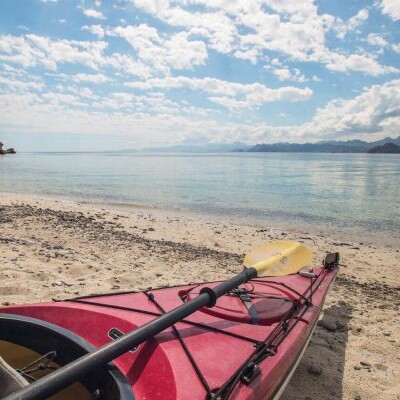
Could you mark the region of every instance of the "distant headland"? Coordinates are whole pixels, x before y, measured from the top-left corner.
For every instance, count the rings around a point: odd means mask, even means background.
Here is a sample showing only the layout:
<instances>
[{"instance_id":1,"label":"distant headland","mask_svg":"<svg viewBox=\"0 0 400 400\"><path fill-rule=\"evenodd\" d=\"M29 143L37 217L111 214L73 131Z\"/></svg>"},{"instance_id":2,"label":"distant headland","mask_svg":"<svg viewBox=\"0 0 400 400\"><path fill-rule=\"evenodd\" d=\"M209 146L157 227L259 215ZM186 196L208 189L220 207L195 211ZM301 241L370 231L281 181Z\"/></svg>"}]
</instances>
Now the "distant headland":
<instances>
[{"instance_id":1,"label":"distant headland","mask_svg":"<svg viewBox=\"0 0 400 400\"><path fill-rule=\"evenodd\" d=\"M400 149L400 136L394 139L389 137L375 142L366 142L361 140L339 141L323 141L315 143L303 143L305 144L290 143L258 144L248 149L236 151L257 152L296 152L319 153L397 153L396 148Z\"/></svg>"},{"instance_id":2,"label":"distant headland","mask_svg":"<svg viewBox=\"0 0 400 400\"><path fill-rule=\"evenodd\" d=\"M16 152L14 148L9 148L4 150L3 147L4 145L1 141L0 144L0 155L9 154L16 154Z\"/></svg>"},{"instance_id":3,"label":"distant headland","mask_svg":"<svg viewBox=\"0 0 400 400\"><path fill-rule=\"evenodd\" d=\"M368 153L377 153L396 154L400 154L400 146L393 143L386 143L380 146L377 146L368 150Z\"/></svg>"}]
</instances>

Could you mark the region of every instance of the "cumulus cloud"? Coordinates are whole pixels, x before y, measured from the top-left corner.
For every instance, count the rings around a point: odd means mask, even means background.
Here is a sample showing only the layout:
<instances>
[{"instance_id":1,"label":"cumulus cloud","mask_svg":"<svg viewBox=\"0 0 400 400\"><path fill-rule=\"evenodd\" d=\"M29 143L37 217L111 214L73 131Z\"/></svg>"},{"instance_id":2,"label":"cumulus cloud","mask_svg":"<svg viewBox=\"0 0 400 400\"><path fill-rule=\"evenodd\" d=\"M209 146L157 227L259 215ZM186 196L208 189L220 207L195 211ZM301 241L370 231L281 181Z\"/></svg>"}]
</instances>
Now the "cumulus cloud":
<instances>
[{"instance_id":1,"label":"cumulus cloud","mask_svg":"<svg viewBox=\"0 0 400 400\"><path fill-rule=\"evenodd\" d=\"M59 63L77 63L82 64L90 68L96 69L101 62L103 50L107 47L107 43L103 42L91 42L68 40L61 40L53 41L46 37L40 36L33 34L17 37L9 35L0 35L0 60L9 62L27 67L34 67L40 65L48 69L56 70Z\"/></svg>"},{"instance_id":2,"label":"cumulus cloud","mask_svg":"<svg viewBox=\"0 0 400 400\"><path fill-rule=\"evenodd\" d=\"M381 9L382 13L388 16L393 20L395 21L400 20L400 4L398 0L382 0L379 5L380 9Z\"/></svg>"},{"instance_id":3,"label":"cumulus cloud","mask_svg":"<svg viewBox=\"0 0 400 400\"><path fill-rule=\"evenodd\" d=\"M135 26L118 27L108 32L123 38L135 49L139 60L166 74L169 74L171 68L176 70L191 69L195 66L203 65L208 56L207 49L203 41L192 40L188 40L188 35L184 32L180 32L168 37L164 35L161 36L156 29L145 24Z\"/></svg>"},{"instance_id":4,"label":"cumulus cloud","mask_svg":"<svg viewBox=\"0 0 400 400\"><path fill-rule=\"evenodd\" d=\"M21 90L25 91L34 90L39 90L39 91L43 89L45 85L41 82L27 81L23 81L0 76L0 87L2 86L6 86L10 89L14 91L15 90L19 91Z\"/></svg>"},{"instance_id":5,"label":"cumulus cloud","mask_svg":"<svg viewBox=\"0 0 400 400\"><path fill-rule=\"evenodd\" d=\"M90 18L99 19L106 19L102 13L103 12L98 11L98 10L83 8L83 11L84 15Z\"/></svg>"},{"instance_id":6,"label":"cumulus cloud","mask_svg":"<svg viewBox=\"0 0 400 400\"><path fill-rule=\"evenodd\" d=\"M273 69L272 69L273 74L277 76L280 81L284 81L287 80L302 83L307 81L307 78L301 72L298 68L289 69L291 68L284 66L283 66Z\"/></svg>"},{"instance_id":7,"label":"cumulus cloud","mask_svg":"<svg viewBox=\"0 0 400 400\"><path fill-rule=\"evenodd\" d=\"M103 39L105 35L105 29L100 25L84 25L81 29L85 31L85 30L88 31L99 38L99 39Z\"/></svg>"},{"instance_id":8,"label":"cumulus cloud","mask_svg":"<svg viewBox=\"0 0 400 400\"><path fill-rule=\"evenodd\" d=\"M47 37L32 34L28 34L23 36L0 35L0 60L27 68L31 68L39 66L49 70L56 71L59 65L66 64L77 64L97 71L102 68L107 67L111 67L130 75L134 75L143 78L148 78L150 75L150 68L139 61L126 54L114 53L107 55L105 53L108 43L104 41L86 41L68 40L64 39L60 40L52 40Z\"/></svg>"},{"instance_id":9,"label":"cumulus cloud","mask_svg":"<svg viewBox=\"0 0 400 400\"><path fill-rule=\"evenodd\" d=\"M316 134L323 135L325 132L331 135L354 135L383 132L387 120L392 120L397 119L396 129L400 129L400 80L393 80L381 85L375 85L365 89L361 94L350 100L344 100L340 99L329 102L325 107L317 109L316 113L311 123L306 125L310 130Z\"/></svg>"},{"instance_id":10,"label":"cumulus cloud","mask_svg":"<svg viewBox=\"0 0 400 400\"><path fill-rule=\"evenodd\" d=\"M375 33L370 33L367 38L367 41L370 45L380 47L386 47L388 44L387 40L385 39L381 36Z\"/></svg>"},{"instance_id":11,"label":"cumulus cloud","mask_svg":"<svg viewBox=\"0 0 400 400\"><path fill-rule=\"evenodd\" d=\"M225 81L214 78L190 78L181 76L179 77L153 78L146 81L126 83L126 86L136 89L147 90L159 89L163 90L174 89L187 89L195 91L202 91L209 95L209 100L232 109L252 108L268 102L283 101L300 101L308 99L312 94L312 90L308 88L298 88L289 86L272 89L258 83L248 84L237 83Z\"/></svg>"},{"instance_id":12,"label":"cumulus cloud","mask_svg":"<svg viewBox=\"0 0 400 400\"><path fill-rule=\"evenodd\" d=\"M334 83L340 85L337 73L360 73L372 76L399 73L399 65L391 53L387 57L394 65L383 65L380 56L384 49L400 53L400 45L390 42L391 32L378 31L380 24L374 25L374 31L367 31L368 8L361 9L347 20L322 13L313 0L239 0L235 1L219 0L131 0L130 4L142 11L137 18L121 22L120 14L112 20L111 16L97 11L102 4L98 1L91 3L93 8L76 10L93 19L81 28L81 35L88 40L70 40L25 32L21 35L0 35L0 106L3 122L13 127L13 121L21 121L32 130L64 132L66 125L71 133L127 133L148 145L164 136L169 144L200 135L210 141L228 141L242 140L250 143L281 140L283 136L292 141L317 140L328 138L392 134L399 131L399 80L362 89L362 93L351 99L335 99L318 108L308 123L281 127L283 120L276 119L280 126L258 122L267 118L256 110L271 102L282 102L284 108L273 113L277 119L287 116L287 102L308 101L314 94L305 82L317 82L329 75L320 68L328 69ZM389 0L378 0L382 12L396 20L396 7ZM355 87L360 88L363 83L361 75L355 74ZM220 75L221 65L227 72L232 65L232 77ZM329 47L338 43L334 36L347 39L340 43L340 48ZM152 17L142 19L143 11ZM264 82L272 82L277 86L271 87ZM246 122L236 123L244 116ZM316 91L323 85L314 85ZM108 18L107 24L101 20Z\"/></svg>"},{"instance_id":13,"label":"cumulus cloud","mask_svg":"<svg viewBox=\"0 0 400 400\"><path fill-rule=\"evenodd\" d=\"M365 54L346 54L342 51L337 52L327 47L326 33L333 28L339 38L344 38L351 31L356 31L369 17L368 8L363 8L347 21L325 14L319 14L318 9L312 0L299 1L290 0L283 2L275 0L259 1L235 1L217 0L213 1L203 0L196 0L195 3L199 11L189 11L187 7L191 2L176 3L165 0L131 0L136 7L175 28L184 28L189 37L203 40L211 50L256 64L265 57L265 52L278 52L296 61L307 62L317 62L325 65L328 69L340 72L357 71L366 74L377 75L395 71L389 66L381 65L376 59ZM277 70L276 74L283 79L289 78L288 70ZM341 67L342 60L352 56L352 60L347 62L345 67ZM290 75L291 80L296 80L296 76ZM303 78L297 77L297 81Z\"/></svg>"},{"instance_id":14,"label":"cumulus cloud","mask_svg":"<svg viewBox=\"0 0 400 400\"><path fill-rule=\"evenodd\" d=\"M316 61L322 61L329 70L340 72L358 71L370 75L375 76L388 73L398 73L400 69L390 66L381 65L372 55L362 54L353 54L349 55L332 52L322 52L324 53L314 55Z\"/></svg>"},{"instance_id":15,"label":"cumulus cloud","mask_svg":"<svg viewBox=\"0 0 400 400\"><path fill-rule=\"evenodd\" d=\"M311 121L299 125L275 126L262 123L240 123L221 121L211 117L211 113L199 114L193 118L196 109L190 107L186 110L182 105L174 103L162 93L139 95L126 92L116 92L107 97L93 100L92 92L87 93L89 97L85 98L86 93L79 89L73 94L65 92L53 92L38 95L30 91L0 94L0 107L2 111L2 121L13 129L18 130L21 123L28 124L31 132L64 132L67 125L70 132L101 134L125 134L134 136L136 142L144 146L181 142L186 138L201 135L208 141L223 142L244 141L249 143L274 142L284 139L295 142L340 138L367 138L398 134L400 127L400 80L394 80L384 84L371 86L352 99L337 99L318 109ZM227 107L235 109L237 99L231 95L231 89L226 88L227 95L215 96L217 101ZM249 89L241 88L240 91L247 93Z\"/></svg>"},{"instance_id":16,"label":"cumulus cloud","mask_svg":"<svg viewBox=\"0 0 400 400\"><path fill-rule=\"evenodd\" d=\"M337 18L336 23L333 28L336 32L339 39L344 39L348 32L353 32L365 22L369 16L369 10L365 8L360 10L357 14L352 17L345 23L341 18Z\"/></svg>"},{"instance_id":17,"label":"cumulus cloud","mask_svg":"<svg viewBox=\"0 0 400 400\"><path fill-rule=\"evenodd\" d=\"M107 82L109 82L111 79L106 76L105 75L100 73L96 74L91 74L80 73L70 76L70 77L73 81L80 82L87 82L97 84L101 84Z\"/></svg>"}]
</instances>

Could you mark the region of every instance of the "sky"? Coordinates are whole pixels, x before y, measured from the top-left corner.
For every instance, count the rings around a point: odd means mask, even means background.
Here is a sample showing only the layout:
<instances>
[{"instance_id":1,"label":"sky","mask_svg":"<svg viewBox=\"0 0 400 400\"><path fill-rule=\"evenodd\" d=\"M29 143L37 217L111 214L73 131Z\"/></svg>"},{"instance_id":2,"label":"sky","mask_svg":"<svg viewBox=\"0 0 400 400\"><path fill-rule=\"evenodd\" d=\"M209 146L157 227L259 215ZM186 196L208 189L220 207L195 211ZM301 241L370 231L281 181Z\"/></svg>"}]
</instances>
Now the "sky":
<instances>
[{"instance_id":1,"label":"sky","mask_svg":"<svg viewBox=\"0 0 400 400\"><path fill-rule=\"evenodd\" d=\"M400 0L319 0L101 0L86 1L62 0L0 0L0 139L7 145L26 150L94 150L139 148L180 144L201 145L209 143L243 143L307 142L360 139L371 141L389 136L400 136Z\"/></svg>"}]
</instances>

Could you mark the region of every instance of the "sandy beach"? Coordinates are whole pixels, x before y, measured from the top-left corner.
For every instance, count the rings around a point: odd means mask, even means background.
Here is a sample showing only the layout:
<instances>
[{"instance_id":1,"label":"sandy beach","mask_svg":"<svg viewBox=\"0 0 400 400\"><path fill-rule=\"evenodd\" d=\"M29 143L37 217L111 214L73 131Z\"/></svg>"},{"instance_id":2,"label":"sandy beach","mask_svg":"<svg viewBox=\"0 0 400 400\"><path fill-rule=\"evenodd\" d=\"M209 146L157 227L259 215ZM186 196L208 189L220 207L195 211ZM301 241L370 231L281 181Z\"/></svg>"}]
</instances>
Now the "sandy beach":
<instances>
[{"instance_id":1,"label":"sandy beach","mask_svg":"<svg viewBox=\"0 0 400 400\"><path fill-rule=\"evenodd\" d=\"M130 290L223 279L241 270L242 257L252 246L278 239L298 240L314 251L314 264L318 265L328 251L339 251L343 265L335 284L326 301L323 315L304 357L283 396L282 400L301 399L400 399L400 313L400 249L378 243L369 244L318 235L308 232L281 230L276 227L241 222L237 223L222 219L163 210L113 207L104 205L2 193L0 197L0 247L1 271L0 304L6 305L72 297L85 294Z\"/></svg>"}]
</instances>

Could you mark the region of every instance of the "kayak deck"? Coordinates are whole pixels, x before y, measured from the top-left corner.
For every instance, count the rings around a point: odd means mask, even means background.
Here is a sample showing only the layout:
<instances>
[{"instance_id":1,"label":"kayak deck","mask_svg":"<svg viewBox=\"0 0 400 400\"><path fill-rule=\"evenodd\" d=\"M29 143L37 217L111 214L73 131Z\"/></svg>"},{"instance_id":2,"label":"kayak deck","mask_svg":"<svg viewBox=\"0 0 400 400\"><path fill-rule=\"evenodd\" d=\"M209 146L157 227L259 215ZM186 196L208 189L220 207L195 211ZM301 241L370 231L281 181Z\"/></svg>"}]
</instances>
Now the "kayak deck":
<instances>
[{"instance_id":1,"label":"kayak deck","mask_svg":"<svg viewBox=\"0 0 400 400\"><path fill-rule=\"evenodd\" d=\"M115 359L114 363L127 379L136 399L204 399L214 397L222 399L270 399L274 397L298 359L310 336L316 323L329 287L336 274L336 269L315 268L313 272L314 278L297 274L281 277L255 279L233 292L221 297L214 308L204 308L171 327L134 349ZM196 296L203 287L211 288L219 282L203 284L196 284L145 291L82 297L59 302L7 307L1 312L26 316L49 322L76 334L95 347L99 347L173 309Z\"/></svg>"}]
</instances>

